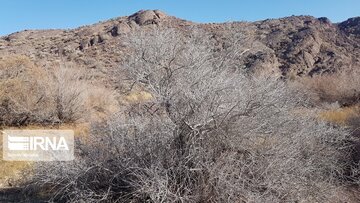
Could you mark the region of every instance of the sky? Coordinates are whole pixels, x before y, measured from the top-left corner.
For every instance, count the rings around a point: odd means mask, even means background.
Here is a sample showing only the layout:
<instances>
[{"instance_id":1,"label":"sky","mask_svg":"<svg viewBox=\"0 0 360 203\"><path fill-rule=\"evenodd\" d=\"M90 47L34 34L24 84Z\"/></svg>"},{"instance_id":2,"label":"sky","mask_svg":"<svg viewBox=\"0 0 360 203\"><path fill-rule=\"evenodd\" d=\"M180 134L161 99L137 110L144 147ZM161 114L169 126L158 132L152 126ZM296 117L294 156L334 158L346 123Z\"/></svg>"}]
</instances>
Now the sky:
<instances>
[{"instance_id":1,"label":"sky","mask_svg":"<svg viewBox=\"0 0 360 203\"><path fill-rule=\"evenodd\" d=\"M116 17L130 15L142 9L159 9L170 15L196 22L216 22L239 21L252 21L296 15L311 15L317 17L327 17L333 22L341 22L351 17L360 16L360 0L96 0L0 0L0 36L27 29L55 29L59 28L66 29L94 23Z\"/></svg>"}]
</instances>

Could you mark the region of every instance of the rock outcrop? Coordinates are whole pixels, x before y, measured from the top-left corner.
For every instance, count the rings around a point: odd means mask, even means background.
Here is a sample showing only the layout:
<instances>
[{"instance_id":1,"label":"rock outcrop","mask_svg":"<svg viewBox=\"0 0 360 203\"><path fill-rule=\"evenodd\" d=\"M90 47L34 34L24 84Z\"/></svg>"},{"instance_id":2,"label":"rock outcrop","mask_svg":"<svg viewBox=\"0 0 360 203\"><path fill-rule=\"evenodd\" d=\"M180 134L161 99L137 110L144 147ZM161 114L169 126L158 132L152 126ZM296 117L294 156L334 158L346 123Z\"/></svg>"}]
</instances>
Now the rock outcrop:
<instances>
[{"instance_id":1,"label":"rock outcrop","mask_svg":"<svg viewBox=\"0 0 360 203\"><path fill-rule=\"evenodd\" d=\"M137 24L141 26L151 24L156 24L162 19L166 18L167 15L161 11L157 10L146 10L144 11L142 10L130 16L128 19L131 20L135 21Z\"/></svg>"},{"instance_id":2,"label":"rock outcrop","mask_svg":"<svg viewBox=\"0 0 360 203\"><path fill-rule=\"evenodd\" d=\"M358 37L360 36L360 17L354 17L356 18L351 18L339 24L339 28L344 31L344 32L348 34L352 34Z\"/></svg>"}]
</instances>

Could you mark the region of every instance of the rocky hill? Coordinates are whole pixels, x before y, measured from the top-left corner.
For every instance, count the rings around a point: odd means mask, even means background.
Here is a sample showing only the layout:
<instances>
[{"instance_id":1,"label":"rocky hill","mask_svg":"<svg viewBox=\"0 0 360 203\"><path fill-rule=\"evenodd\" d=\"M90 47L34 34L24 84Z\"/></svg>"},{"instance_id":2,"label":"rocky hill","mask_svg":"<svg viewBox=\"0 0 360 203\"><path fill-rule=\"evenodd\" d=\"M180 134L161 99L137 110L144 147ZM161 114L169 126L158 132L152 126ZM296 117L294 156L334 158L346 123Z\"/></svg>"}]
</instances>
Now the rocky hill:
<instances>
[{"instance_id":1,"label":"rocky hill","mask_svg":"<svg viewBox=\"0 0 360 203\"><path fill-rule=\"evenodd\" d=\"M229 31L239 33L246 37L247 43L243 45L248 49L242 62L245 68L262 68L272 72L278 72L285 76L302 76L336 71L342 69L360 67L360 17L350 19L338 24L331 23L328 18L316 18L309 16L294 16L278 19L271 19L254 22L244 22L222 23L200 24L176 18L157 10L147 10L138 12L130 16L117 18L91 25L69 30L27 30L0 37L0 57L12 54L28 56L40 65L44 65L54 62L71 62L77 65L86 67L101 75L117 65L126 51L122 41L124 35L134 29L146 29L151 26L157 26L163 29L175 28L184 32L189 28L194 26L202 28L210 32L221 47L226 42Z\"/></svg>"}]
</instances>

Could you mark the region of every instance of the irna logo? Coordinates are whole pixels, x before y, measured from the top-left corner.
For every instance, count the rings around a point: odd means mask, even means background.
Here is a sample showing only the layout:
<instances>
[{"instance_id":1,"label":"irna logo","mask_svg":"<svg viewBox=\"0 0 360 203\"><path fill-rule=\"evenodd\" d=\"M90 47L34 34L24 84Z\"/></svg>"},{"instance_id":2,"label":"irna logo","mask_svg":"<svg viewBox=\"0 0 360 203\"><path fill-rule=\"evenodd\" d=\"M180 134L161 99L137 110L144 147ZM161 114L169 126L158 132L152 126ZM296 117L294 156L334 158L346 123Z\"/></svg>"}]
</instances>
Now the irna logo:
<instances>
[{"instance_id":1,"label":"irna logo","mask_svg":"<svg viewBox=\"0 0 360 203\"><path fill-rule=\"evenodd\" d=\"M51 137L24 137L12 136L8 136L8 149L11 150L39 150L37 149L46 150L69 150L69 148L66 141L64 137L55 137L49 138Z\"/></svg>"},{"instance_id":2,"label":"irna logo","mask_svg":"<svg viewBox=\"0 0 360 203\"><path fill-rule=\"evenodd\" d=\"M2 132L3 140L3 159L9 161L69 161L74 159L74 132L71 130L6 130Z\"/></svg>"}]
</instances>

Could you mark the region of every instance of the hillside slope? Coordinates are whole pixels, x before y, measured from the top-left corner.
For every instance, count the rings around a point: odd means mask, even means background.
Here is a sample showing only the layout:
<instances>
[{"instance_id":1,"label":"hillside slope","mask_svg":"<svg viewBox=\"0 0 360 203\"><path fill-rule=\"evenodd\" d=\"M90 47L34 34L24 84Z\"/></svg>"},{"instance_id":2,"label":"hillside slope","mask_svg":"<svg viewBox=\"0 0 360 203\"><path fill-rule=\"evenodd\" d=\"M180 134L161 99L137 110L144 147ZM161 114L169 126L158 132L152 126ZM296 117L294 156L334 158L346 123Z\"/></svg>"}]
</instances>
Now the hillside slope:
<instances>
[{"instance_id":1,"label":"hillside slope","mask_svg":"<svg viewBox=\"0 0 360 203\"><path fill-rule=\"evenodd\" d=\"M12 54L26 55L42 66L54 62L71 62L77 65L87 67L101 76L117 65L126 51L123 41L123 36L132 30L139 29L146 29L152 26L157 26L163 29L176 29L184 31L194 26L202 28L212 33L219 50L226 44L228 34L239 33L246 37L247 43L243 45L248 49L242 62L245 69L264 69L268 72L278 72L285 76L306 75L328 72L333 72L340 69L359 67L360 63L360 17L350 19L338 24L333 24L326 18L316 18L309 16L297 16L253 22L245 22L198 24L167 15L159 10L149 10L138 12L130 16L116 18L108 21L69 30L27 30L11 34L0 38L0 57Z\"/></svg>"}]
</instances>

